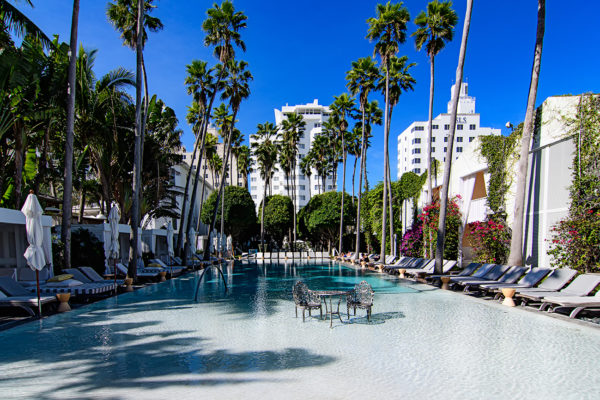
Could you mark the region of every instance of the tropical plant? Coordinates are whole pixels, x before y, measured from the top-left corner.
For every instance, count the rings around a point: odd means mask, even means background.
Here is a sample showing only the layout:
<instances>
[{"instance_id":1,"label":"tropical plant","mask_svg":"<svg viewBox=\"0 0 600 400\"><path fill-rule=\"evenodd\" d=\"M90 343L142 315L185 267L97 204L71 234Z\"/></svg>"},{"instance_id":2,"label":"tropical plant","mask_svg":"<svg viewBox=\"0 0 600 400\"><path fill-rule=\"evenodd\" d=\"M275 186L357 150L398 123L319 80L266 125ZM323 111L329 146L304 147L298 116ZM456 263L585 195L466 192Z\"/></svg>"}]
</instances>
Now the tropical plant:
<instances>
[{"instance_id":1,"label":"tropical plant","mask_svg":"<svg viewBox=\"0 0 600 400\"><path fill-rule=\"evenodd\" d=\"M235 186L227 186L224 190L225 195L224 199L223 218L221 218L221 209L215 205L220 202L218 192L214 191L206 200L206 205L203 209L201 217L203 223L214 226L214 219L224 221L224 233L233 237L233 240L239 242L247 239L253 234L256 224L256 216L255 205L250 194L247 189ZM212 214L216 206L218 212L216 216Z\"/></svg>"},{"instance_id":2,"label":"tropical plant","mask_svg":"<svg viewBox=\"0 0 600 400\"><path fill-rule=\"evenodd\" d=\"M251 163L251 153L250 148L246 145L242 145L239 149L237 156L237 174L242 175L243 179L242 183L242 187L247 188L248 184L248 175L252 172Z\"/></svg>"},{"instance_id":3,"label":"tropical plant","mask_svg":"<svg viewBox=\"0 0 600 400\"><path fill-rule=\"evenodd\" d=\"M269 233L273 239L279 242L283 240L284 236L288 234L289 230L293 228L293 220L294 216L292 200L288 196L274 195L266 198L265 203L264 223L265 231Z\"/></svg>"},{"instance_id":4,"label":"tropical plant","mask_svg":"<svg viewBox=\"0 0 600 400\"><path fill-rule=\"evenodd\" d=\"M264 182L263 195L261 203L261 214L260 218L261 224L260 230L261 240L261 248L264 248L264 221L265 203L267 188L270 184L275 168L278 153L280 149L279 136L278 130L275 125L270 122L257 125L257 133L251 136L252 140L252 150L253 160L257 165L261 178Z\"/></svg>"},{"instance_id":5,"label":"tropical plant","mask_svg":"<svg viewBox=\"0 0 600 400\"><path fill-rule=\"evenodd\" d=\"M427 157L427 166L431 165L432 120L433 108L435 58L444 47L446 43L452 41L454 33L454 28L458 20L458 17L452 8L452 3L449 1L442 2L435 0L428 3L427 7L427 11L421 11L414 21L418 28L413 34L417 50L425 49L430 61L430 90L428 120L428 140L426 145ZM427 204L432 204L432 188L430 167L428 169L428 191ZM460 87L456 90L460 91Z\"/></svg>"},{"instance_id":6,"label":"tropical plant","mask_svg":"<svg viewBox=\"0 0 600 400\"><path fill-rule=\"evenodd\" d=\"M371 41L376 41L375 46L374 55L379 54L381 61L381 68L385 74L384 93L385 98L384 131L384 168L383 197L382 226L386 227L387 213L389 181L388 171L389 167L389 125L388 120L390 104L389 99L389 88L390 70L389 66L390 58L396 55L399 49L399 45L406 41L406 36L407 22L410 21L410 15L407 8L402 5L402 3L392 5L389 1L386 5L378 4L376 8L377 17L368 19L369 28L367 38ZM385 259L386 229L381 229L381 260Z\"/></svg>"},{"instance_id":7,"label":"tropical plant","mask_svg":"<svg viewBox=\"0 0 600 400\"><path fill-rule=\"evenodd\" d=\"M365 114L368 101L368 96L371 90L375 89L376 80L378 76L378 70L375 63L371 58L366 57L352 62L352 69L346 73L347 86L349 90L353 95L358 96L360 109L362 116L361 151L360 149L361 166L359 176L359 193L357 206L356 229L355 260L358 260L360 248L360 218L362 190L361 192L363 173L366 168L365 157L366 159L366 125Z\"/></svg>"},{"instance_id":8,"label":"tropical plant","mask_svg":"<svg viewBox=\"0 0 600 400\"><path fill-rule=\"evenodd\" d=\"M344 93L338 96L334 96L334 102L330 107L331 115L335 117L339 124L339 129L341 142L342 160L343 167L342 168L343 173L342 182L342 195L340 211L339 245L338 250L339 254L343 254L343 230L345 193L346 171L346 162L348 151L346 144L347 138L347 132L348 124L347 119L354 108L355 104L354 100L348 94Z\"/></svg>"},{"instance_id":9,"label":"tropical plant","mask_svg":"<svg viewBox=\"0 0 600 400\"><path fill-rule=\"evenodd\" d=\"M507 259L510 242L511 232L503 220L495 221L493 217L483 221L479 221L469 224L471 233L469 237L472 244L474 257L472 261L483 263L505 264Z\"/></svg>"},{"instance_id":10,"label":"tropical plant","mask_svg":"<svg viewBox=\"0 0 600 400\"><path fill-rule=\"evenodd\" d=\"M538 9L536 39L527 105L520 151L520 156L517 169L515 199L514 207L510 253L508 260L509 265L523 265L523 253L522 255L525 195L527 182L528 156L531 141L533 136L535 116L535 105L540 71L545 25L545 0L538 0Z\"/></svg>"},{"instance_id":11,"label":"tropical plant","mask_svg":"<svg viewBox=\"0 0 600 400\"><path fill-rule=\"evenodd\" d=\"M444 248L443 258L449 260L457 258L458 252L458 237L459 227L461 223L461 213L455 197L449 201L447 208L447 215L445 227L446 237L446 244ZM438 233L440 202L436 202L423 208L422 213L417 217L423 222L424 248L426 252L426 258L433 258L433 254L427 250L432 247L427 243L429 237L432 242L436 242Z\"/></svg>"},{"instance_id":12,"label":"tropical plant","mask_svg":"<svg viewBox=\"0 0 600 400\"><path fill-rule=\"evenodd\" d=\"M45 49L49 49L53 47L53 43L43 31L32 21L24 14L7 0L0 0L0 49L5 49L13 45L13 41L9 34L12 31L19 38L29 37L33 39L38 40ZM23 1L33 8L33 2L30 0Z\"/></svg>"}]
</instances>

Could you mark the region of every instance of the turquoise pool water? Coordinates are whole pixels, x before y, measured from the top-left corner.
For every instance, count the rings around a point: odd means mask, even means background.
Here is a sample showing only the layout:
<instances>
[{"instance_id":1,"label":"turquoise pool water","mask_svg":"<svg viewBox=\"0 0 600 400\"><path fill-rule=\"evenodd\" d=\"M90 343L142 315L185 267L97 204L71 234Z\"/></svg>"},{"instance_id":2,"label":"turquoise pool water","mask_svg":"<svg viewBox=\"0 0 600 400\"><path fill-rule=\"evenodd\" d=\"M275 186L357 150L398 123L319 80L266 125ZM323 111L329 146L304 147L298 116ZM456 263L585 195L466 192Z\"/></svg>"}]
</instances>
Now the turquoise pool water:
<instances>
[{"instance_id":1,"label":"turquoise pool water","mask_svg":"<svg viewBox=\"0 0 600 400\"><path fill-rule=\"evenodd\" d=\"M73 399L279 399L423 398L456 399L473 398L596 399L599 387L600 330L501 305L419 285L401 284L394 278L333 265L290 264L255 264L228 266L224 271L229 290L226 295L220 278L208 273L200 287L197 303L193 301L199 274L191 274L58 315L0 332L0 398ZM334 330L317 318L295 319L290 287L300 277L313 289L346 289L366 278L376 291L372 323L367 323L363 312L343 324L334 320Z\"/></svg>"}]
</instances>

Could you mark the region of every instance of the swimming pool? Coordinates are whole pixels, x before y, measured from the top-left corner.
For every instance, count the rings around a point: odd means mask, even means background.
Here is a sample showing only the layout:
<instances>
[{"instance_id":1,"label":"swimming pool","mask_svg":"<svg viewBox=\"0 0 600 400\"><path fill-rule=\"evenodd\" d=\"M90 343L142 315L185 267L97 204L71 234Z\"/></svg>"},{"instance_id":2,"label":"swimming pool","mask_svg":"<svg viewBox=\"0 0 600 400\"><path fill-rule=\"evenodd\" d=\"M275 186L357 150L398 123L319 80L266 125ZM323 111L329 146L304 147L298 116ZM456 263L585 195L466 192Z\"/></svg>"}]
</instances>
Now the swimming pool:
<instances>
[{"instance_id":1,"label":"swimming pool","mask_svg":"<svg viewBox=\"0 0 600 400\"><path fill-rule=\"evenodd\" d=\"M229 291L226 296L219 278L207 274L198 294L198 302L193 301L199 275L191 274L45 319L0 332L0 397L48 399L80 398L109 399L229 399L386 398L517 398L572 399L597 398L599 384L600 330L435 289L427 286L399 284L395 279L334 265L290 264L235 265L224 269ZM317 318L295 319L291 288L300 275L311 289L346 289L365 278L376 290L372 324L367 322L362 311L348 323L334 322L334 330Z\"/></svg>"}]
</instances>

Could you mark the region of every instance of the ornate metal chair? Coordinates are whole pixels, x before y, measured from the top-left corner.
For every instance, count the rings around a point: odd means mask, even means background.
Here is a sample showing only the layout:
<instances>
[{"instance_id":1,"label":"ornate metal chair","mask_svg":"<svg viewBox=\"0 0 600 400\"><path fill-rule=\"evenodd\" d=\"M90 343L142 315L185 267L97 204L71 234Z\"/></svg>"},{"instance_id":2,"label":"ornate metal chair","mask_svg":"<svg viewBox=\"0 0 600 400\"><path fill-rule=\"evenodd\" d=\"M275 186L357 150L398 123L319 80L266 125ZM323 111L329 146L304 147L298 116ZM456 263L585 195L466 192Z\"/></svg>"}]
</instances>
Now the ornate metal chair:
<instances>
[{"instance_id":1,"label":"ornate metal chair","mask_svg":"<svg viewBox=\"0 0 600 400\"><path fill-rule=\"evenodd\" d=\"M319 295L309 290L307 286L303 282L299 281L294 284L292 292L295 305L296 317L298 317L298 308L302 308L303 323L305 320L305 310L309 309L308 310L310 317L312 309L320 309L320 318L322 318L322 314L321 299Z\"/></svg>"},{"instance_id":2,"label":"ornate metal chair","mask_svg":"<svg viewBox=\"0 0 600 400\"><path fill-rule=\"evenodd\" d=\"M354 311L354 315L356 315L356 308L366 309L367 313L367 318L370 323L371 309L372 309L374 293L371 286L365 281L361 281L347 296L347 315L349 320L349 311L352 307Z\"/></svg>"}]
</instances>

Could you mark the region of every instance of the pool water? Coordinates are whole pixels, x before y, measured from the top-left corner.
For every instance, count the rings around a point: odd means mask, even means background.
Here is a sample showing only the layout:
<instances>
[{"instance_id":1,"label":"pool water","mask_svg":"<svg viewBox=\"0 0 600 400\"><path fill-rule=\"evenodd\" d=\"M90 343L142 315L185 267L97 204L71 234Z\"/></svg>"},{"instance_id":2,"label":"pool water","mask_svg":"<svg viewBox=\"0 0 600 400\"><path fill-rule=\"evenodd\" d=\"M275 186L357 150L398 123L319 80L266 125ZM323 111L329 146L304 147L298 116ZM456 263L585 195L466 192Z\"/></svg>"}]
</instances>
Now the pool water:
<instances>
[{"instance_id":1,"label":"pool water","mask_svg":"<svg viewBox=\"0 0 600 400\"><path fill-rule=\"evenodd\" d=\"M574 399L597 398L600 381L600 330L516 308L511 308L422 285L402 283L393 277L351 269L335 264L238 264L224 267L227 293L219 276L209 271L200 284L198 272L11 329L0 333L0 398L73 399L272 399L433 398L446 399L483 398ZM295 318L291 287L300 278L312 289L350 289L364 278L376 290L372 322L366 321L364 309L342 323L334 318L334 328L314 315L309 319Z\"/></svg>"}]
</instances>

